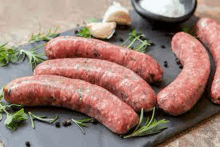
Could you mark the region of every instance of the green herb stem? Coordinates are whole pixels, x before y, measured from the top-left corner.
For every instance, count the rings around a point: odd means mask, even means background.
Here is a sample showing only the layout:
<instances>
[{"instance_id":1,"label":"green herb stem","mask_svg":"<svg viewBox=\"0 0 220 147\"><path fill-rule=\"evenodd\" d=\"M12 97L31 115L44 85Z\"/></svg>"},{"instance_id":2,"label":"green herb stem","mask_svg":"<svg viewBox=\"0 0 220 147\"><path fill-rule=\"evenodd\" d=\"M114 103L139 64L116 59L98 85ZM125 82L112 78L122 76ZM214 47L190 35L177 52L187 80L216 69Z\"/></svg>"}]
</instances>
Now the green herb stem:
<instances>
[{"instance_id":1,"label":"green herb stem","mask_svg":"<svg viewBox=\"0 0 220 147\"><path fill-rule=\"evenodd\" d=\"M43 122L49 123L53 124L51 123L55 122L59 117L60 116L56 116L52 118L47 118L49 119L45 118L47 116L39 116L32 114L34 113L28 112L28 113L30 117L31 122L31 126L34 130L35 127L34 122L35 119Z\"/></svg>"},{"instance_id":2,"label":"green herb stem","mask_svg":"<svg viewBox=\"0 0 220 147\"><path fill-rule=\"evenodd\" d=\"M133 50L145 53L145 51L147 47L147 46L151 45L147 39L142 40L141 37L144 37L145 35L140 33L136 33L136 32L135 28L130 34L129 32L129 37L124 41L125 42L120 45L123 46L124 46L130 49L135 43L139 44L133 47L135 48ZM130 39L130 41L129 45L125 46L125 44L129 41Z\"/></svg>"},{"instance_id":3,"label":"green herb stem","mask_svg":"<svg viewBox=\"0 0 220 147\"><path fill-rule=\"evenodd\" d=\"M92 118L87 118L85 119L77 120L71 119L80 129L85 136L85 132L83 128L81 127L88 127L89 125L85 123L88 123L92 121L94 119Z\"/></svg>"},{"instance_id":4,"label":"green herb stem","mask_svg":"<svg viewBox=\"0 0 220 147\"><path fill-rule=\"evenodd\" d=\"M153 108L152 116L151 117L150 122L148 117L147 119L144 126L141 126L141 124L143 120L143 109L141 109L140 119L138 124L134 131L132 131L134 132L128 135L123 137L124 138L128 138L133 137L142 136L158 133L167 128L168 127L161 125L170 122L164 119L159 121L158 122L155 118L154 120L155 112L155 108Z\"/></svg>"},{"instance_id":5,"label":"green herb stem","mask_svg":"<svg viewBox=\"0 0 220 147\"><path fill-rule=\"evenodd\" d=\"M54 31L53 32L51 28L49 28L47 33L42 33L40 29L39 30L38 34L34 34L32 33L30 38L28 42L29 43L40 41L48 41L54 37L58 36L59 34L57 32L59 28L60 27L56 27Z\"/></svg>"},{"instance_id":6,"label":"green herb stem","mask_svg":"<svg viewBox=\"0 0 220 147\"><path fill-rule=\"evenodd\" d=\"M85 134L86 134L84 130L79 124L79 122L75 121L77 120L71 119L79 128L85 136Z\"/></svg>"}]
</instances>

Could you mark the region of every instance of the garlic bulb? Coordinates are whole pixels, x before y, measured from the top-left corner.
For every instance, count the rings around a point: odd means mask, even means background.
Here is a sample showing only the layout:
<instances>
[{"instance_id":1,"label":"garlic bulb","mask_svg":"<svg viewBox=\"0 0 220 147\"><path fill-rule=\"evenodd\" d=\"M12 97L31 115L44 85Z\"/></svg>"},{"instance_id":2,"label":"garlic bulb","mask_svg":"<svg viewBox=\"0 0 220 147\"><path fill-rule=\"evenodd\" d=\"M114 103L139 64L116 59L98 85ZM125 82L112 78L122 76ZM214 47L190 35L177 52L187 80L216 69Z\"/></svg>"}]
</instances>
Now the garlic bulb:
<instances>
[{"instance_id":1,"label":"garlic bulb","mask_svg":"<svg viewBox=\"0 0 220 147\"><path fill-rule=\"evenodd\" d=\"M90 23L86 25L86 29L87 27L92 35L93 36L97 38L106 39L108 39L112 37L115 31L116 25L116 23L114 22L102 22L104 23L99 22L97 23Z\"/></svg>"},{"instance_id":2,"label":"garlic bulb","mask_svg":"<svg viewBox=\"0 0 220 147\"><path fill-rule=\"evenodd\" d=\"M129 13L128 9L125 9L127 8L121 6L120 3L116 2L114 2L112 6L110 6L108 10L106 12L103 19L103 22L115 22L120 25L130 25L131 23L131 17Z\"/></svg>"}]
</instances>

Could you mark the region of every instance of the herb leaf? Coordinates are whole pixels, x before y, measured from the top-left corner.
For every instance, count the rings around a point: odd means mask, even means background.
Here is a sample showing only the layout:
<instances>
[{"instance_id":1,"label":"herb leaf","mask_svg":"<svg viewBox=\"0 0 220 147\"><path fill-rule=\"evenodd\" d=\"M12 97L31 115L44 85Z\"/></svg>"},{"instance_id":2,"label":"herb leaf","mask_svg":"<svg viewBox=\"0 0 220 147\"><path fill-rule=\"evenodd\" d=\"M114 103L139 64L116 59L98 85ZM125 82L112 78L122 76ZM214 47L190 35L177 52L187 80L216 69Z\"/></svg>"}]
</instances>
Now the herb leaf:
<instances>
[{"instance_id":1,"label":"herb leaf","mask_svg":"<svg viewBox=\"0 0 220 147\"><path fill-rule=\"evenodd\" d=\"M18 127L20 123L21 122L25 120L27 120L27 114L25 113L23 108L13 114L11 114L7 112L7 117L5 121L6 126L12 131L15 131Z\"/></svg>"},{"instance_id":2,"label":"herb leaf","mask_svg":"<svg viewBox=\"0 0 220 147\"><path fill-rule=\"evenodd\" d=\"M6 108L7 108L6 104L4 102L0 102L0 113L5 112L6 112Z\"/></svg>"},{"instance_id":3,"label":"herb leaf","mask_svg":"<svg viewBox=\"0 0 220 147\"><path fill-rule=\"evenodd\" d=\"M32 114L34 113L28 112L29 116L30 116L31 124L32 128L35 128L34 121L36 119L40 121L48 123L52 123L56 121L59 117L60 116L56 116L51 118L46 118L46 116L39 116Z\"/></svg>"},{"instance_id":4,"label":"herb leaf","mask_svg":"<svg viewBox=\"0 0 220 147\"><path fill-rule=\"evenodd\" d=\"M21 49L19 53L19 59L23 59L24 60L26 56L28 58L29 62L30 66L31 64L32 69L36 67L36 65L44 61L46 59L41 58L44 56L44 53L37 53L36 50L44 46L44 44L40 45L36 47L30 49L26 51L26 50Z\"/></svg>"},{"instance_id":5,"label":"herb leaf","mask_svg":"<svg viewBox=\"0 0 220 147\"><path fill-rule=\"evenodd\" d=\"M86 134L83 128L81 127L88 127L89 125L85 123L87 123L92 122L93 118L88 118L84 119L78 120L71 119L80 129L84 135Z\"/></svg>"},{"instance_id":6,"label":"herb leaf","mask_svg":"<svg viewBox=\"0 0 220 147\"><path fill-rule=\"evenodd\" d=\"M7 44L4 44L0 46L0 66L5 66L9 63L14 63L19 61L22 60L24 61L27 56L29 60L29 62L31 65L33 69L35 66L45 60L41 57L45 54L41 53L37 53L36 50L44 46L44 44L34 47L26 51L27 50L20 49L16 47L9 47L5 45Z\"/></svg>"},{"instance_id":7,"label":"herb leaf","mask_svg":"<svg viewBox=\"0 0 220 147\"><path fill-rule=\"evenodd\" d=\"M30 43L40 41L44 40L42 41L48 41L54 37L58 36L59 34L57 32L59 28L60 27L56 27L54 31L53 32L51 28L49 28L47 33L42 33L40 29L38 33L39 34L32 34L28 42Z\"/></svg>"},{"instance_id":8,"label":"herb leaf","mask_svg":"<svg viewBox=\"0 0 220 147\"><path fill-rule=\"evenodd\" d=\"M132 134L125 136L122 138L127 138L140 136L144 136L152 134L158 133L167 128L168 127L162 125L165 124L169 122L170 121L165 120L165 119L157 121L158 120L154 119L155 111L155 107L154 107L152 115L150 121L149 118L147 118L144 126L140 126L141 123L143 119L143 109L141 109L141 111L140 120L138 125L135 130L134 130Z\"/></svg>"},{"instance_id":9,"label":"herb leaf","mask_svg":"<svg viewBox=\"0 0 220 147\"><path fill-rule=\"evenodd\" d=\"M17 61L18 59L16 57L18 52L17 48L13 47L6 46L7 44L8 43L3 43L5 44L0 45L0 66L5 66L9 63L12 63Z\"/></svg>"},{"instance_id":10,"label":"herb leaf","mask_svg":"<svg viewBox=\"0 0 220 147\"><path fill-rule=\"evenodd\" d=\"M77 34L78 37L91 38L92 38L92 36L88 28L84 27L82 28L81 28L79 32Z\"/></svg>"},{"instance_id":11,"label":"herb leaf","mask_svg":"<svg viewBox=\"0 0 220 147\"><path fill-rule=\"evenodd\" d=\"M126 39L122 45L123 46L124 46L130 49L133 48L132 46L134 46L134 48L133 50L145 53L145 51L147 47L148 46L152 44L146 39L142 39L145 38L146 38L145 35L139 32L138 34L134 28L130 34L129 32L129 37ZM129 43L127 46L126 44L129 42ZM136 45L137 44L139 45Z\"/></svg>"}]
</instances>

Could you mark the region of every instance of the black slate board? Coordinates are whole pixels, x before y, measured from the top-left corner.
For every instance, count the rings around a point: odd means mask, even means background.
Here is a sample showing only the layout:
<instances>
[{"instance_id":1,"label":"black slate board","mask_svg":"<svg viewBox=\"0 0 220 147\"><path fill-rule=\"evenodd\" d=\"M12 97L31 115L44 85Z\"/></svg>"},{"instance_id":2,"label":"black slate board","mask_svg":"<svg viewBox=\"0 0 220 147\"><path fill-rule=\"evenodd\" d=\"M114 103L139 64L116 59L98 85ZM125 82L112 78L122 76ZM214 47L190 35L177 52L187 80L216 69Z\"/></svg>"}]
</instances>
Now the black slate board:
<instances>
[{"instance_id":1,"label":"black slate board","mask_svg":"<svg viewBox=\"0 0 220 147\"><path fill-rule=\"evenodd\" d=\"M212 103L206 93L206 91L199 101L193 108L193 109L183 115L176 117L169 116L157 108L156 113L156 118L161 119L163 118L169 120L168 128L161 133L150 136L135 138L123 139L110 131L101 124L91 125L85 129L87 135L83 135L81 131L75 125L65 128L66 127L57 128L53 125L37 122L35 122L36 130L32 129L29 121L15 132L10 132L5 126L3 122L5 118L5 114L3 120L0 124L0 142L2 141L6 147L10 147L25 146L25 142L30 141L32 147L57 147L64 146L87 147L87 146L94 147L122 147L120 146L129 147L143 147L141 146L149 147L158 144L177 133L196 124L201 121L215 114L220 111L220 107ZM146 34L147 38L156 45L148 47L147 52L155 58L164 69L163 83L158 87L152 86L156 92L170 83L179 73L181 71L175 61L175 56L172 52L170 46L172 35L174 33L178 30L178 27L171 26L168 31L168 26L160 26L160 24L150 24L133 11L132 14L132 24L130 28L124 29L117 29L116 33L110 41L111 42L117 44L121 44L120 39L126 39L128 34L134 28ZM32 75L32 71L27 61L26 61L17 65L9 64L11 65L1 68L0 69L0 85L5 85L15 78ZM85 118L86 116L82 114L62 108L52 107L25 107L25 111L31 111L36 114L49 116L60 115L59 121L63 121L65 119L76 118L74 119ZM46 42L41 41L41 42L30 44L22 47L24 50ZM197 18L193 16L190 20L181 25L191 26ZM70 30L59 35L75 35L75 30ZM165 60L169 63L167 69L162 65ZM38 52L42 52L44 48L41 48ZM165 44L165 49L160 47ZM213 69L213 62L212 64L212 71Z\"/></svg>"}]
</instances>

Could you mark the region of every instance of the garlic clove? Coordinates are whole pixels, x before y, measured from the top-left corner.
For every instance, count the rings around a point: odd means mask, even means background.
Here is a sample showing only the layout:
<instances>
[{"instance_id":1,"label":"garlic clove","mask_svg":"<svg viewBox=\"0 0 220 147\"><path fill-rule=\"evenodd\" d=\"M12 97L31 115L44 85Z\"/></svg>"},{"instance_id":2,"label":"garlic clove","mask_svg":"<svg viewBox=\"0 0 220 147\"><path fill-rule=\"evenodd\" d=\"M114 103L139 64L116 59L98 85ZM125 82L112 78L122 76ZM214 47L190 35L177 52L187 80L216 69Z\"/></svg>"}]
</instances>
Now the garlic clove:
<instances>
[{"instance_id":1,"label":"garlic clove","mask_svg":"<svg viewBox=\"0 0 220 147\"><path fill-rule=\"evenodd\" d=\"M108 10L106 12L103 19L103 22L115 22L120 25L130 25L131 23L131 17L129 13L128 9L125 9L127 8L121 6L120 3L116 2L114 2L112 6L110 6Z\"/></svg>"},{"instance_id":2,"label":"garlic clove","mask_svg":"<svg viewBox=\"0 0 220 147\"><path fill-rule=\"evenodd\" d=\"M116 25L116 23L114 22L102 22L104 23L98 22L100 23L90 23L86 25L86 29L87 27L92 35L93 36L97 38L106 39L110 39L113 35L115 31Z\"/></svg>"}]
</instances>

